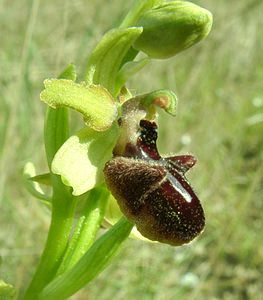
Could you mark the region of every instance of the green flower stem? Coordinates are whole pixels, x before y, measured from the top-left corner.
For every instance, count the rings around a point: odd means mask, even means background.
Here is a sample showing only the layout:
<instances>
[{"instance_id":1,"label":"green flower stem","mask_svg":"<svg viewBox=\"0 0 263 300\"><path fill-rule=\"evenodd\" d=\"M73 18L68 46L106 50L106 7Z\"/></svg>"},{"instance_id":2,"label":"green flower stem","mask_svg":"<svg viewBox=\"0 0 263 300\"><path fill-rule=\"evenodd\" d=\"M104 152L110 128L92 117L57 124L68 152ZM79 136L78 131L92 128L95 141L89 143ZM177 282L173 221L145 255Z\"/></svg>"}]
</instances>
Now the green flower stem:
<instances>
[{"instance_id":1,"label":"green flower stem","mask_svg":"<svg viewBox=\"0 0 263 300\"><path fill-rule=\"evenodd\" d=\"M52 218L47 240L41 259L31 283L25 295L24 300L33 300L37 299L37 296L47 283L51 281L56 273L59 266L67 245L71 229L76 203L72 198L69 193L66 193L64 188L59 191L57 187L53 197L53 201ZM59 187L59 183L55 186ZM56 180L60 180L58 177Z\"/></svg>"},{"instance_id":2,"label":"green flower stem","mask_svg":"<svg viewBox=\"0 0 263 300\"><path fill-rule=\"evenodd\" d=\"M130 10L129 12L123 21L120 26L120 28L125 28L133 26L135 26L136 23L141 16L144 12L163 2L163 0L137 0L134 5Z\"/></svg>"},{"instance_id":3,"label":"green flower stem","mask_svg":"<svg viewBox=\"0 0 263 300\"><path fill-rule=\"evenodd\" d=\"M100 226L103 219L108 201L109 196L109 192L104 188L94 188L89 194L87 198L83 213L83 216L80 217L72 238L69 244L67 251L65 255L58 271L59 275L72 268L87 251L93 243Z\"/></svg>"},{"instance_id":4,"label":"green flower stem","mask_svg":"<svg viewBox=\"0 0 263 300\"><path fill-rule=\"evenodd\" d=\"M104 270L119 249L124 240L128 237L133 226L127 219L123 218L109 230L94 243L89 250L77 263L73 268L54 279L51 283L46 286L39 296L38 300L62 300L68 298L88 283Z\"/></svg>"},{"instance_id":5,"label":"green flower stem","mask_svg":"<svg viewBox=\"0 0 263 300\"><path fill-rule=\"evenodd\" d=\"M71 229L76 204L68 188L63 185L59 176L52 174L51 176L51 180L53 188L51 224L49 230L47 241L41 259L34 276L26 293L24 299L25 300L37 299L37 295L44 287L47 283L51 281L56 273L67 245ZM51 168L51 163L56 152L68 137L68 114L67 109L61 108L57 110L48 108L45 123L45 128L44 132L46 153L48 164Z\"/></svg>"}]
</instances>

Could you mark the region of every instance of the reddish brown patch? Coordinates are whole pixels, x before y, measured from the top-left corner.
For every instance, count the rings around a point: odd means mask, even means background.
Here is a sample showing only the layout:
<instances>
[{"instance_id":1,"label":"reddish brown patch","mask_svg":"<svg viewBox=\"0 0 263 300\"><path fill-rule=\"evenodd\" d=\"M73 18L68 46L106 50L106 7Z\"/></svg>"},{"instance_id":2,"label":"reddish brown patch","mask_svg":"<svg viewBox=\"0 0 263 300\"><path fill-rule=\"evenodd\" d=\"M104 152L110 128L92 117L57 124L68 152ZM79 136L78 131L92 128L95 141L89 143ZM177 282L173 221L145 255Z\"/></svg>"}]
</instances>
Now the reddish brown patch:
<instances>
[{"instance_id":1,"label":"reddish brown patch","mask_svg":"<svg viewBox=\"0 0 263 300\"><path fill-rule=\"evenodd\" d=\"M162 97L157 97L154 101L153 103L161 108L167 108L169 104L169 98L165 96L160 96Z\"/></svg>"}]
</instances>

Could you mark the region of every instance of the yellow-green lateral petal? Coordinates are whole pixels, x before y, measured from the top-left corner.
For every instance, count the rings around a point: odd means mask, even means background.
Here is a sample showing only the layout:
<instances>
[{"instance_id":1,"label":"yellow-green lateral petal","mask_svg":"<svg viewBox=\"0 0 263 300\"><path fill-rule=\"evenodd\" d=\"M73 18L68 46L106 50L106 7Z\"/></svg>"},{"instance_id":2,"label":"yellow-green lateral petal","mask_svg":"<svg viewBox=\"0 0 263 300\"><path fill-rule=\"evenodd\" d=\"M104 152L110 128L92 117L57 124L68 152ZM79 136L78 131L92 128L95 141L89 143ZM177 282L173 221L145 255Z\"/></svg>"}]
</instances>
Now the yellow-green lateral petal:
<instances>
[{"instance_id":1,"label":"yellow-green lateral petal","mask_svg":"<svg viewBox=\"0 0 263 300\"><path fill-rule=\"evenodd\" d=\"M49 79L44 81L45 88L40 95L40 99L52 107L55 108L63 106L72 108L83 114L86 124L95 130L100 131L104 131L110 127L117 116L117 108L111 95L106 89L99 85L90 85L88 86L84 83L78 84L71 80L59 79Z\"/></svg>"}]
</instances>

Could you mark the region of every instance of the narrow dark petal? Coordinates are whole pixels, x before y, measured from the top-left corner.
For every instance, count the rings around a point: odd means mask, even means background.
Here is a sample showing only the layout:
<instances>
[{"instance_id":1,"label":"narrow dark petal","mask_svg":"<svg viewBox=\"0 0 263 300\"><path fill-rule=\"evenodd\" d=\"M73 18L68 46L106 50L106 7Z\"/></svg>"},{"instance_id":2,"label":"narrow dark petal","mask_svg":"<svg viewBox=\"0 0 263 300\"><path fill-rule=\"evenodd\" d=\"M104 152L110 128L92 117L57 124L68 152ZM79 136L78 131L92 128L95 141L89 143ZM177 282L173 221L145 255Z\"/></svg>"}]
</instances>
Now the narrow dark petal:
<instances>
[{"instance_id":1,"label":"narrow dark petal","mask_svg":"<svg viewBox=\"0 0 263 300\"><path fill-rule=\"evenodd\" d=\"M168 164L184 174L186 172L195 165L196 161L197 161L195 157L191 155L178 155L180 156L175 156L164 158L168 163Z\"/></svg>"},{"instance_id":2,"label":"narrow dark petal","mask_svg":"<svg viewBox=\"0 0 263 300\"><path fill-rule=\"evenodd\" d=\"M144 159L150 158L154 160L159 160L161 157L158 152L156 144L157 136L157 127L156 123L145 120L141 120L140 122L141 132L139 137L137 141L137 145L138 147L141 151L142 158L146 158Z\"/></svg>"}]
</instances>

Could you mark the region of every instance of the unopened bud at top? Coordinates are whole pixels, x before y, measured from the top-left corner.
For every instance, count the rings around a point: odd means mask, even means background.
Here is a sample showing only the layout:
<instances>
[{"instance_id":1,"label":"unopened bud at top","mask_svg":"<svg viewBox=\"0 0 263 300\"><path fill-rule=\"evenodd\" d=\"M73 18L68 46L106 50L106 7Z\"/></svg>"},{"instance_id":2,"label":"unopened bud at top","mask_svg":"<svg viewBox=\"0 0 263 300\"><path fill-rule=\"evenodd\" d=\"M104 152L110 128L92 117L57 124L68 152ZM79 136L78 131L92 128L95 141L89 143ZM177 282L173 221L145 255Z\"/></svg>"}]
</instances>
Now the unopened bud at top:
<instances>
[{"instance_id":1,"label":"unopened bud at top","mask_svg":"<svg viewBox=\"0 0 263 300\"><path fill-rule=\"evenodd\" d=\"M170 2L164 3L159 6L147 11L146 13L141 16L136 25L143 27L143 32L134 44L134 48L144 52L153 58L162 59L171 57L195 44L207 36L211 29L212 25L212 15L209 11L190 2L180 1L172 1Z\"/></svg>"}]
</instances>

